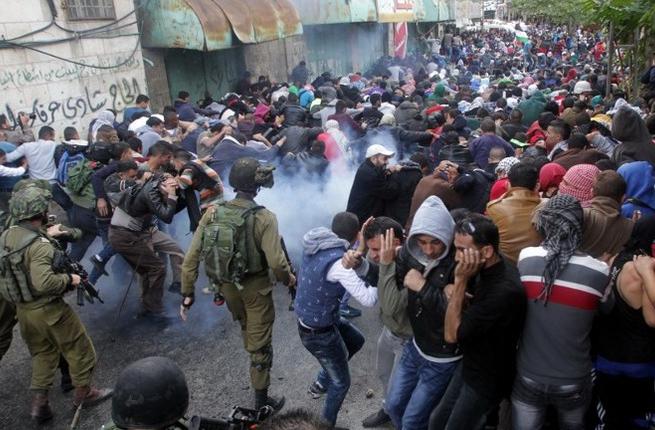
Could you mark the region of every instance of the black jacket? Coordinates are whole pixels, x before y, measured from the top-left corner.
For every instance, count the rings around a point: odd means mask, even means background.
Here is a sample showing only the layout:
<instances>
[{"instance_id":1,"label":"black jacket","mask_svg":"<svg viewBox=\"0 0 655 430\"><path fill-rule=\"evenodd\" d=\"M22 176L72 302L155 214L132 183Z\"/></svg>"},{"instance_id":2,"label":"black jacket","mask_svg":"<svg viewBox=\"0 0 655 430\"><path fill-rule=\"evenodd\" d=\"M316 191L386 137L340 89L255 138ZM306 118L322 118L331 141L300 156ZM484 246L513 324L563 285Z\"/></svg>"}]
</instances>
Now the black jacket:
<instances>
[{"instance_id":1,"label":"black jacket","mask_svg":"<svg viewBox=\"0 0 655 430\"><path fill-rule=\"evenodd\" d=\"M452 249L448 256L444 257L429 273L425 274L427 281L421 292L408 291L408 306L407 310L414 335L415 341L421 352L433 357L446 358L460 354L457 345L446 343L444 336L445 315L448 303L444 293L444 287L450 283L454 265L454 253ZM401 248L397 261L407 270L413 268L423 272L425 268L411 257L406 245Z\"/></svg>"},{"instance_id":2,"label":"black jacket","mask_svg":"<svg viewBox=\"0 0 655 430\"><path fill-rule=\"evenodd\" d=\"M145 230L154 224L155 218L159 219L165 223L170 224L175 214L178 210L178 201L163 196L160 187L161 181L153 178L141 186L135 186L124 193L119 202L118 206L125 212L140 223L141 231Z\"/></svg>"},{"instance_id":3,"label":"black jacket","mask_svg":"<svg viewBox=\"0 0 655 430\"><path fill-rule=\"evenodd\" d=\"M473 212L481 214L485 212L490 193L491 186L496 177L480 169L475 169L470 171L464 171L455 181L453 188L462 199L462 206Z\"/></svg>"},{"instance_id":4,"label":"black jacket","mask_svg":"<svg viewBox=\"0 0 655 430\"><path fill-rule=\"evenodd\" d=\"M288 138L280 148L279 152L281 157L289 153L298 154L309 149L311 142L317 138L323 131L323 129L319 127L309 128L294 125L283 129L270 141L274 145L283 137Z\"/></svg>"},{"instance_id":5,"label":"black jacket","mask_svg":"<svg viewBox=\"0 0 655 430\"><path fill-rule=\"evenodd\" d=\"M384 169L374 166L371 161L367 159L360 166L356 173L350 193L346 210L357 215L361 224L370 216L378 216L382 215L384 208L384 202L395 199L398 194L398 183L390 180Z\"/></svg>"},{"instance_id":6,"label":"black jacket","mask_svg":"<svg viewBox=\"0 0 655 430\"><path fill-rule=\"evenodd\" d=\"M389 180L397 183L399 192L396 199L387 201L385 206L384 215L389 217L397 221L404 226L409 216L413 194L418 182L422 179L423 175L418 164L413 162L405 162L401 171L390 175Z\"/></svg>"},{"instance_id":7,"label":"black jacket","mask_svg":"<svg viewBox=\"0 0 655 430\"><path fill-rule=\"evenodd\" d=\"M507 122L502 125L502 129L506 132L508 139L509 140L513 139L517 133L526 133L527 131L527 127L520 123L517 123Z\"/></svg>"},{"instance_id":8,"label":"black jacket","mask_svg":"<svg viewBox=\"0 0 655 430\"><path fill-rule=\"evenodd\" d=\"M383 113L379 111L377 107L366 107L362 112L356 115L353 119L358 122L366 123L368 128L377 127L379 123L383 116Z\"/></svg>"},{"instance_id":9,"label":"black jacket","mask_svg":"<svg viewBox=\"0 0 655 430\"><path fill-rule=\"evenodd\" d=\"M307 120L307 111L298 104L287 104L282 107L279 113L285 117L283 124L284 127L294 126L304 126Z\"/></svg>"}]
</instances>

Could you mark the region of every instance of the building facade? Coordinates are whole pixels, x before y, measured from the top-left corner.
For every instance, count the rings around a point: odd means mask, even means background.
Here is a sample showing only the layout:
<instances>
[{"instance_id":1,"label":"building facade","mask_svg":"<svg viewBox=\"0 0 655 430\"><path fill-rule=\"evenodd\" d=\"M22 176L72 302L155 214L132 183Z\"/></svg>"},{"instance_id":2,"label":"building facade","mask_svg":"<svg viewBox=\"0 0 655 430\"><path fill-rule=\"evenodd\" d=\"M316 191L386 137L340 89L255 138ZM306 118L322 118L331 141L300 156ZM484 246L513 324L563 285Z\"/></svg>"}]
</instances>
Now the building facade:
<instances>
[{"instance_id":1,"label":"building facade","mask_svg":"<svg viewBox=\"0 0 655 430\"><path fill-rule=\"evenodd\" d=\"M6 114L10 122L15 123L19 112L33 115L32 126L36 129L44 125L50 125L59 133L67 126L75 126L84 137L90 121L103 109L113 109L118 112L118 120L122 119L120 112L127 106L133 104L138 94L148 92L134 4L132 0L99 0L92 2L81 0L2 0L3 9L0 19L0 30L4 40L0 40L0 114Z\"/></svg>"}]
</instances>

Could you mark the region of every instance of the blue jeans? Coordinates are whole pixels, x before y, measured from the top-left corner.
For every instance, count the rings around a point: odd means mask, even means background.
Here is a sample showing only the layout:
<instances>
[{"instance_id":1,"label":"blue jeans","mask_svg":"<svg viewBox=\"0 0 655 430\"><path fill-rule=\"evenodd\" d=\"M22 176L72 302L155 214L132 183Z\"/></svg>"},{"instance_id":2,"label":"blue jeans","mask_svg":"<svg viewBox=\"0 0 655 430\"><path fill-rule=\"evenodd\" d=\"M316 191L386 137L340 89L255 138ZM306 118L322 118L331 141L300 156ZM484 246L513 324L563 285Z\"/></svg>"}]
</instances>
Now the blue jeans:
<instances>
[{"instance_id":1,"label":"blue jeans","mask_svg":"<svg viewBox=\"0 0 655 430\"><path fill-rule=\"evenodd\" d=\"M500 402L481 395L462 379L462 365L460 364L454 374L443 397L430 416L429 430L477 430L483 428L487 414Z\"/></svg>"},{"instance_id":2,"label":"blue jeans","mask_svg":"<svg viewBox=\"0 0 655 430\"><path fill-rule=\"evenodd\" d=\"M524 430L541 429L544 424L547 406L552 405L557 411L559 430L575 430L584 428L584 417L591 399L592 382L590 377L580 384L562 385L550 385L542 384L517 374L514 384L511 398L512 406L512 428L516 430Z\"/></svg>"},{"instance_id":3,"label":"blue jeans","mask_svg":"<svg viewBox=\"0 0 655 430\"><path fill-rule=\"evenodd\" d=\"M361 332L347 320L341 318L331 329L321 333L311 332L299 326L299 333L302 344L319 362L323 368L318 375L317 380L327 391L322 417L325 421L334 426L336 422L338 413L350 386L350 377L348 361L363 346L365 339Z\"/></svg>"},{"instance_id":4,"label":"blue jeans","mask_svg":"<svg viewBox=\"0 0 655 430\"><path fill-rule=\"evenodd\" d=\"M97 220L98 235L102 238L103 248L98 254L102 260L105 265L116 253L109 243L108 240L108 231L110 222L108 221L106 222ZM89 280L91 284L95 284L102 275L102 272L96 268L95 264L89 276Z\"/></svg>"},{"instance_id":5,"label":"blue jeans","mask_svg":"<svg viewBox=\"0 0 655 430\"><path fill-rule=\"evenodd\" d=\"M412 339L405 347L399 362L393 372L385 404L385 408L391 419L396 429L420 430L427 429L429 417L435 406L439 403L459 362L439 363L428 361L420 355Z\"/></svg>"}]
</instances>

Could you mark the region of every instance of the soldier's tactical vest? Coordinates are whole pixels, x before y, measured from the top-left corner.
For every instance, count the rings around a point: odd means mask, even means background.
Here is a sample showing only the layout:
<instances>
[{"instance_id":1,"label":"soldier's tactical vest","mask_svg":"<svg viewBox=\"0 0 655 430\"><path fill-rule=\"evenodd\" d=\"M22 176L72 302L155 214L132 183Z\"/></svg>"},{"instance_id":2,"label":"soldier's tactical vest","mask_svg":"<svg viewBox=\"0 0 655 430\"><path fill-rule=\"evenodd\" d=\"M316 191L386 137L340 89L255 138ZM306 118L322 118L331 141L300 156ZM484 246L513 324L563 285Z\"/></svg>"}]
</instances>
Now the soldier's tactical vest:
<instances>
[{"instance_id":1,"label":"soldier's tactical vest","mask_svg":"<svg viewBox=\"0 0 655 430\"><path fill-rule=\"evenodd\" d=\"M0 234L0 295L6 300L14 304L30 302L35 299L30 286L29 273L28 269L24 264L24 255L27 248L33 243L41 237L35 232L26 229L22 229L25 233L20 236L19 243L11 250L6 244L6 239L8 234L11 229L21 227L11 227Z\"/></svg>"},{"instance_id":2,"label":"soldier's tactical vest","mask_svg":"<svg viewBox=\"0 0 655 430\"><path fill-rule=\"evenodd\" d=\"M213 213L209 222L204 229L201 245L201 257L204 262L207 275L214 285L214 288L222 283L230 283L242 289L241 281L247 276L261 272L267 269L264 259L254 240L254 229L255 213L264 207L258 206L253 202L246 208L226 202L214 206Z\"/></svg>"}]
</instances>

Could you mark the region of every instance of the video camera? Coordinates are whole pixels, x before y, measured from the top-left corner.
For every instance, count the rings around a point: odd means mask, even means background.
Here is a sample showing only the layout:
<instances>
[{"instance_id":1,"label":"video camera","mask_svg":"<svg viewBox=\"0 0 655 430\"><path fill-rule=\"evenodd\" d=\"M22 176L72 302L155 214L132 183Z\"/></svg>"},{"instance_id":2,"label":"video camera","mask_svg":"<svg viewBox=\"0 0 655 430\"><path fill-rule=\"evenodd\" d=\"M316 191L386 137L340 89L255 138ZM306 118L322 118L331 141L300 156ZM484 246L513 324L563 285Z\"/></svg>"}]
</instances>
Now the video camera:
<instances>
[{"instance_id":1,"label":"video camera","mask_svg":"<svg viewBox=\"0 0 655 430\"><path fill-rule=\"evenodd\" d=\"M236 405L226 419L214 419L197 416L192 417L189 425L188 430L243 430L256 429L258 425L272 415L273 410L270 406L266 406L258 410L249 409L237 406Z\"/></svg>"}]
</instances>

